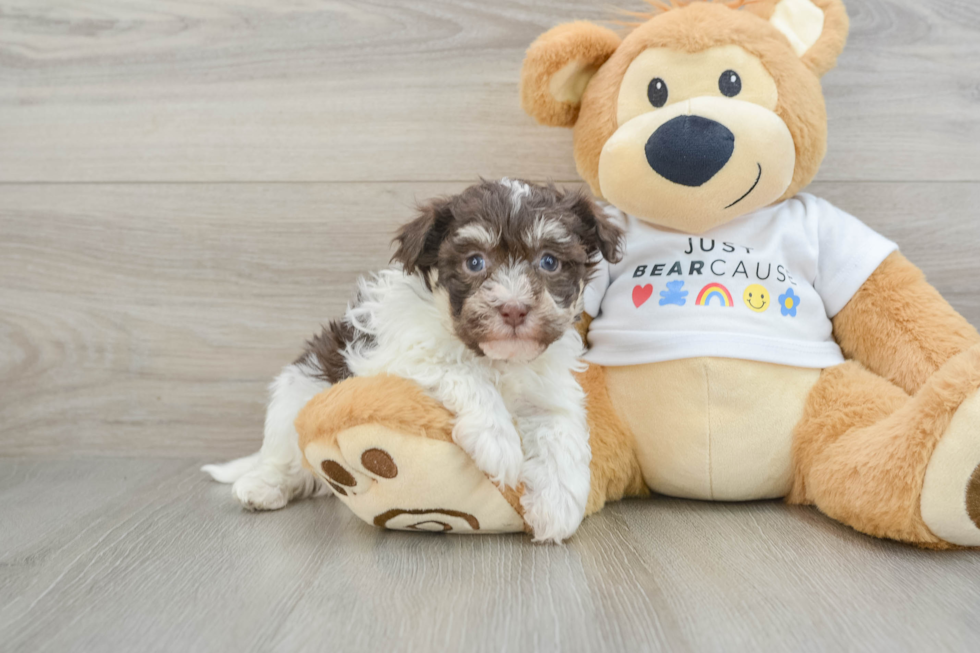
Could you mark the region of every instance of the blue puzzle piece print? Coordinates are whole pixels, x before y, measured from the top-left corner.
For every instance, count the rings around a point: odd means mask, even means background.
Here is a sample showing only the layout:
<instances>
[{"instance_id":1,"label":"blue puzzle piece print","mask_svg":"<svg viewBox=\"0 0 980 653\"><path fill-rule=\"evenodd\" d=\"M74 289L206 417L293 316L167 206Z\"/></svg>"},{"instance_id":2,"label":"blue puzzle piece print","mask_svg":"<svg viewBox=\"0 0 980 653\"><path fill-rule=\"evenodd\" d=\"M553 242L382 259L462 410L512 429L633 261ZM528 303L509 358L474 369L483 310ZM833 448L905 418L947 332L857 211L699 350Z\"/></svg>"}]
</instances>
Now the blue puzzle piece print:
<instances>
[{"instance_id":1,"label":"blue puzzle piece print","mask_svg":"<svg viewBox=\"0 0 980 653\"><path fill-rule=\"evenodd\" d=\"M672 305L670 304L681 306L685 305L687 296L689 292L682 289L685 281L671 281L666 284L668 290L660 291L661 298L659 302L659 306Z\"/></svg>"}]
</instances>

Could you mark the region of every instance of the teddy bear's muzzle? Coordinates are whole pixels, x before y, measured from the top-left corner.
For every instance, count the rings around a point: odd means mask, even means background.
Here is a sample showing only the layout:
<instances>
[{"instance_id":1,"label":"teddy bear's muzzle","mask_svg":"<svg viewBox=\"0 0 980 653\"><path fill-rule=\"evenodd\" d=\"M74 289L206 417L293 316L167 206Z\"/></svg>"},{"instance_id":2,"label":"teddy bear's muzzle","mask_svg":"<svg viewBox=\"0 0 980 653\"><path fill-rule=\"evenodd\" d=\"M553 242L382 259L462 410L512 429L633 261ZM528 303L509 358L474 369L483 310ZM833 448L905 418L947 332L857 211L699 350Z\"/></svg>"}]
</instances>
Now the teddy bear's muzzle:
<instances>
[{"instance_id":1,"label":"teddy bear's muzzle","mask_svg":"<svg viewBox=\"0 0 980 653\"><path fill-rule=\"evenodd\" d=\"M604 145L600 155L598 173L601 196L621 210L641 220L687 233L699 234L774 202L784 194L792 181L796 159L794 141L787 125L778 114L758 104L729 98L697 97L641 114L622 123Z\"/></svg>"},{"instance_id":2,"label":"teddy bear's muzzle","mask_svg":"<svg viewBox=\"0 0 980 653\"><path fill-rule=\"evenodd\" d=\"M732 131L719 122L698 115L681 115L666 122L651 135L645 146L646 159L652 169L668 181L690 187L700 187L713 178L731 160L735 147L735 137Z\"/></svg>"}]
</instances>

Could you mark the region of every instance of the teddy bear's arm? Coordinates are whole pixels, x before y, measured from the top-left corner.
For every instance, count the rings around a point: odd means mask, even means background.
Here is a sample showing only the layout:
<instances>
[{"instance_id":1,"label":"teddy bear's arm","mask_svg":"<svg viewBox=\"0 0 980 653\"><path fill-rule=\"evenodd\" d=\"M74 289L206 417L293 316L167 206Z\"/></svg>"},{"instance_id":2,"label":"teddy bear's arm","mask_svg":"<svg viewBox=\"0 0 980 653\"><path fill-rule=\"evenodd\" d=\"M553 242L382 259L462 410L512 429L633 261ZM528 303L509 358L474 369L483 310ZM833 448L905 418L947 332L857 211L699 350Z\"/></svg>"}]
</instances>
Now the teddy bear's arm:
<instances>
[{"instance_id":1,"label":"teddy bear's arm","mask_svg":"<svg viewBox=\"0 0 980 653\"><path fill-rule=\"evenodd\" d=\"M980 341L980 334L926 281L922 272L898 251L885 259L844 308L833 319L834 334L845 356L860 362L871 371L890 380L910 394L914 394L930 376L950 358Z\"/></svg>"}]
</instances>

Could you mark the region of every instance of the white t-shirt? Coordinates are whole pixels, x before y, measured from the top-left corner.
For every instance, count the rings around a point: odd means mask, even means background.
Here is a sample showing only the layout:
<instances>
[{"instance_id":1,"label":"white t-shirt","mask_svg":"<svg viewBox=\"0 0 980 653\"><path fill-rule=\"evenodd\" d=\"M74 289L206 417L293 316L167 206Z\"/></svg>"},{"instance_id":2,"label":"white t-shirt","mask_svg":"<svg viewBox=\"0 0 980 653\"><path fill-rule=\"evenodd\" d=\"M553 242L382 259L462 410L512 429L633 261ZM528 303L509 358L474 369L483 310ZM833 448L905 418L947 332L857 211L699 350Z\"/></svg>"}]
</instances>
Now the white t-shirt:
<instances>
[{"instance_id":1,"label":"white t-shirt","mask_svg":"<svg viewBox=\"0 0 980 653\"><path fill-rule=\"evenodd\" d=\"M832 336L831 318L842 309L871 274L897 246L850 215L811 195L801 194L782 203L751 213L699 236L658 228L612 209L628 231L623 261L613 265L603 261L585 293L585 311L595 317L588 331L591 348L584 358L590 362L608 366L631 365L705 356L743 359L810 368L826 368L843 362L843 356Z\"/></svg>"}]
</instances>

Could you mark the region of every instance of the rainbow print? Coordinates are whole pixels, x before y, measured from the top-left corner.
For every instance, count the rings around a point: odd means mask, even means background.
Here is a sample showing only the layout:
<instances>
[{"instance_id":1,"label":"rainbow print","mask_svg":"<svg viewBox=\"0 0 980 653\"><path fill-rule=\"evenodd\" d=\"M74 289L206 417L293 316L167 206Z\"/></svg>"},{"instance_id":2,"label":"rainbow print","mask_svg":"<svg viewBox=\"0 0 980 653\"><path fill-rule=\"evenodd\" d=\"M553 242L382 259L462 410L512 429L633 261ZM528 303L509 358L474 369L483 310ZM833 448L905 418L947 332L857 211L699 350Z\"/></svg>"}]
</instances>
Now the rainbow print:
<instances>
[{"instance_id":1,"label":"rainbow print","mask_svg":"<svg viewBox=\"0 0 980 653\"><path fill-rule=\"evenodd\" d=\"M698 295L695 304L699 306L708 306L712 299L718 298L721 306L729 307L733 307L733 302L732 297L728 289L720 283L712 283L704 286Z\"/></svg>"}]
</instances>

